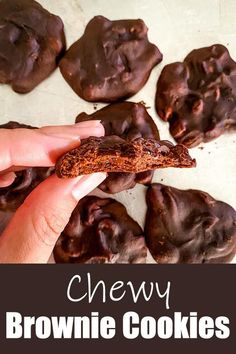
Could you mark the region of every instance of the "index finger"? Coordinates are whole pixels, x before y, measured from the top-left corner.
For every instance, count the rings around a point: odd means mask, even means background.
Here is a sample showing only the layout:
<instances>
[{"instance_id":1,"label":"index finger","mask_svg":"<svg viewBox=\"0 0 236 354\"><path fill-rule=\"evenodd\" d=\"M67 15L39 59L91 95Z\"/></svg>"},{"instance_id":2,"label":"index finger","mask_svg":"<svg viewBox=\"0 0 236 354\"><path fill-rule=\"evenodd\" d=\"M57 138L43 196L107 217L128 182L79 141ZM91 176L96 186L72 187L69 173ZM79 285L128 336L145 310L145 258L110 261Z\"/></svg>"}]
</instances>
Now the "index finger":
<instances>
[{"instance_id":1,"label":"index finger","mask_svg":"<svg viewBox=\"0 0 236 354\"><path fill-rule=\"evenodd\" d=\"M53 166L58 158L67 151L76 147L80 144L80 140L92 136L100 136L104 135L104 128L100 121L91 121L79 123L74 125L56 126L50 126L37 129L0 129L0 171L5 171L15 167L23 166L26 167L48 167Z\"/></svg>"}]
</instances>

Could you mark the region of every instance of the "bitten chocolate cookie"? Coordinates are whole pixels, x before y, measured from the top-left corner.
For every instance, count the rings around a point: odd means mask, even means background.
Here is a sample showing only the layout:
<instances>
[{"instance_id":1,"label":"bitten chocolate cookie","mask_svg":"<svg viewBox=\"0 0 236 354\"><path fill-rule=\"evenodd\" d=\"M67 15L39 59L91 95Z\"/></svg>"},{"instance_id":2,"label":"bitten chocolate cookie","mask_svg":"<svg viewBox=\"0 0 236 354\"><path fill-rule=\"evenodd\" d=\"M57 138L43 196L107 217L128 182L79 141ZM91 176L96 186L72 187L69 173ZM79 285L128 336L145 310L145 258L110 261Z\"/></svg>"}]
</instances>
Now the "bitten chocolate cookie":
<instances>
[{"instance_id":1,"label":"bitten chocolate cookie","mask_svg":"<svg viewBox=\"0 0 236 354\"><path fill-rule=\"evenodd\" d=\"M15 172L17 176L12 185L8 187L0 188L0 211L14 211L22 204L25 199L31 192L36 186L49 176L51 175L54 170L53 166L49 168L47 167L43 168L29 168L25 170L21 171ZM16 122L11 122L0 125L0 129L14 129L19 128L36 129L31 126L23 124Z\"/></svg>"},{"instance_id":2,"label":"bitten chocolate cookie","mask_svg":"<svg viewBox=\"0 0 236 354\"><path fill-rule=\"evenodd\" d=\"M100 120L104 127L106 136L112 135L116 135L126 140L133 140L140 137L147 138L153 138L157 140L160 139L158 130L153 120L142 103L124 102L120 102L109 105L97 111L90 115L83 113L79 114L76 120L77 123L89 120ZM98 187L106 193L117 193L123 190L126 190L134 187L136 183L149 184L152 179L154 171L145 171L147 172L136 173L109 173L107 179Z\"/></svg>"},{"instance_id":3,"label":"bitten chocolate cookie","mask_svg":"<svg viewBox=\"0 0 236 354\"><path fill-rule=\"evenodd\" d=\"M225 203L217 201L208 194L204 192L196 190L180 190L160 184L152 184L147 191L146 198L148 210L147 211L145 227L145 234L147 245L154 259L159 263L223 263L230 262L233 258L236 252L236 212L232 207Z\"/></svg>"},{"instance_id":4,"label":"bitten chocolate cookie","mask_svg":"<svg viewBox=\"0 0 236 354\"><path fill-rule=\"evenodd\" d=\"M135 94L143 87L147 80L153 67L162 60L162 55L157 47L149 42L147 36L148 29L142 20L125 20L111 21L102 16L95 16L88 24L82 37L70 47L66 54L60 62L60 67L62 74L67 82L78 95L85 100L95 102L95 101L112 102L125 97L129 97Z\"/></svg>"},{"instance_id":5,"label":"bitten chocolate cookie","mask_svg":"<svg viewBox=\"0 0 236 354\"><path fill-rule=\"evenodd\" d=\"M161 141L150 139L138 138L132 141L128 141L114 135L115 136L105 136L100 138L92 137L82 140L81 145L77 148L72 150L61 157L56 164L56 172L59 178L72 178L83 175L99 172L119 172L138 173L160 168L174 167L185 168L195 167L195 161L190 156L187 149L182 145L174 145L167 141Z\"/></svg>"},{"instance_id":6,"label":"bitten chocolate cookie","mask_svg":"<svg viewBox=\"0 0 236 354\"><path fill-rule=\"evenodd\" d=\"M126 209L121 203L109 198L102 199L94 196L89 196L81 200L72 214L70 221L57 242L54 251L54 256L56 263L145 263L147 251L142 229L127 213Z\"/></svg>"},{"instance_id":7,"label":"bitten chocolate cookie","mask_svg":"<svg viewBox=\"0 0 236 354\"><path fill-rule=\"evenodd\" d=\"M0 83L5 84L10 84L15 92L26 93L30 91L42 81L49 76L56 67L59 59L65 50L65 38L62 20L57 16L53 15L46 10L38 3L32 0L0 0Z\"/></svg>"},{"instance_id":8,"label":"bitten chocolate cookie","mask_svg":"<svg viewBox=\"0 0 236 354\"><path fill-rule=\"evenodd\" d=\"M207 142L221 135L225 130L236 129L236 63L232 59L227 49L222 45L217 44L209 47L194 50L185 58L183 62L178 62L165 66L161 74L157 84L156 101L156 107L158 115L165 121L169 121L170 127L170 132L177 142L190 147L196 146L202 142Z\"/></svg>"}]
</instances>

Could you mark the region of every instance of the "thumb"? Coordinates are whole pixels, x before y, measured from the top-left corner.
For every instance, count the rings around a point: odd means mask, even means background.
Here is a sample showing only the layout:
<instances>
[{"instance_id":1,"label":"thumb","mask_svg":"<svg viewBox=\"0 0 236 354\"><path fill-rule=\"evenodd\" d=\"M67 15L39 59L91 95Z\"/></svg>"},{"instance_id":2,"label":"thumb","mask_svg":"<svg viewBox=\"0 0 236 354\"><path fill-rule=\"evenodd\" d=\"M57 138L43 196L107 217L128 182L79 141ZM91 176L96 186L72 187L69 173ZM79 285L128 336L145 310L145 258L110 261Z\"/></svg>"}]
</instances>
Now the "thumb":
<instances>
[{"instance_id":1,"label":"thumb","mask_svg":"<svg viewBox=\"0 0 236 354\"><path fill-rule=\"evenodd\" d=\"M106 178L106 174L102 173L97 173L91 175L78 177L74 179L68 180L59 179L54 175L50 177L38 186L28 197L16 213L0 238L0 263L47 263L56 242L59 236L68 222L72 212L76 206L78 201L94 189Z\"/></svg>"}]
</instances>

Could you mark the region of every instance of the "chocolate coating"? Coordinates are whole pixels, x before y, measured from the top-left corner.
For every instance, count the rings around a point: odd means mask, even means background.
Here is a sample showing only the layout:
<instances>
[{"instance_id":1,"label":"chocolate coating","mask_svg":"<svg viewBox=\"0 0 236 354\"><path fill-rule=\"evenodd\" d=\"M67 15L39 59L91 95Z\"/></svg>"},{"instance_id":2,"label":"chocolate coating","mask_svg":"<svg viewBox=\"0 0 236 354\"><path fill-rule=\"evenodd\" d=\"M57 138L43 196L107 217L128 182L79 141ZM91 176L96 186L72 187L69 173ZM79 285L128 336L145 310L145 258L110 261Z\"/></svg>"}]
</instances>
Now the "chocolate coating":
<instances>
[{"instance_id":1,"label":"chocolate coating","mask_svg":"<svg viewBox=\"0 0 236 354\"><path fill-rule=\"evenodd\" d=\"M226 47L222 45L217 44L210 47L202 48L193 51L185 58L183 62L178 62L165 66L160 76L157 84L156 101L156 107L158 115L165 121L169 121L170 127L170 132L177 142L190 147L196 146L202 142L207 142L221 135L225 130L236 129L236 63L232 59Z\"/></svg>"},{"instance_id":2,"label":"chocolate coating","mask_svg":"<svg viewBox=\"0 0 236 354\"><path fill-rule=\"evenodd\" d=\"M72 214L70 221L59 239L54 249L54 256L56 263L145 263L147 251L142 229L127 213L126 209L121 203L109 198L102 199L94 196L89 196L81 200Z\"/></svg>"},{"instance_id":3,"label":"chocolate coating","mask_svg":"<svg viewBox=\"0 0 236 354\"><path fill-rule=\"evenodd\" d=\"M6 123L0 125L0 129L17 129L21 128L30 129L37 129L37 128L30 125L25 124L16 122L17 121L10 121Z\"/></svg>"},{"instance_id":4,"label":"chocolate coating","mask_svg":"<svg viewBox=\"0 0 236 354\"><path fill-rule=\"evenodd\" d=\"M148 29L142 20L125 20L111 21L102 16L95 16L87 25L84 33L82 37L70 47L66 54L60 62L60 67L62 74L67 82L78 95L85 100L95 102L95 101L112 102L125 97L129 97L135 94L143 87L147 80L153 67L162 60L162 55L157 47L149 42L147 36Z\"/></svg>"},{"instance_id":5,"label":"chocolate coating","mask_svg":"<svg viewBox=\"0 0 236 354\"><path fill-rule=\"evenodd\" d=\"M6 187L0 188L0 210L5 211L14 211L23 203L25 199L38 184L51 175L55 168L39 168L35 167L33 168L29 168L25 170L16 172L16 176L17 176L12 185Z\"/></svg>"},{"instance_id":6,"label":"chocolate coating","mask_svg":"<svg viewBox=\"0 0 236 354\"><path fill-rule=\"evenodd\" d=\"M116 135L126 140L133 140L140 137L147 138L153 138L157 140L160 139L157 127L153 120L142 103L124 102L119 103L115 103L107 106L89 115L83 112L76 118L76 123L91 120L100 120L104 127L106 136L112 135ZM153 175L153 170L140 173L109 173L107 179L98 187L106 193L116 193L134 187L136 183L147 184L151 182Z\"/></svg>"},{"instance_id":7,"label":"chocolate coating","mask_svg":"<svg viewBox=\"0 0 236 354\"><path fill-rule=\"evenodd\" d=\"M21 171L15 172L17 176L12 185L6 187L0 188L0 211L14 211L22 204L25 199L37 185L53 173L54 169L53 167L47 168L49 167L33 167L35 168L30 168ZM14 129L19 128L36 129L31 126L23 124L16 122L9 122L0 126L0 129Z\"/></svg>"},{"instance_id":8,"label":"chocolate coating","mask_svg":"<svg viewBox=\"0 0 236 354\"><path fill-rule=\"evenodd\" d=\"M53 72L56 68L59 59L65 50L65 38L62 20L57 16L53 15L46 10L38 2L31 0L0 0L0 83L5 84L10 84L15 92L26 93L30 91Z\"/></svg>"},{"instance_id":9,"label":"chocolate coating","mask_svg":"<svg viewBox=\"0 0 236 354\"><path fill-rule=\"evenodd\" d=\"M223 263L230 262L233 258L236 252L236 211L230 206L223 202L217 201L208 194L204 192L196 190L179 190L175 188L157 184L151 184L147 191L146 198L148 210L147 211L145 227L145 234L147 245L154 259L159 263Z\"/></svg>"},{"instance_id":10,"label":"chocolate coating","mask_svg":"<svg viewBox=\"0 0 236 354\"><path fill-rule=\"evenodd\" d=\"M83 140L80 146L64 154L56 163L56 173L59 178L72 178L83 175L99 172L119 172L138 173L148 171L152 169L172 167L183 168L190 168L196 166L196 162L190 156L186 147L182 145L174 145L167 141L162 141L151 139L138 138L131 141L123 139L115 135L111 136L91 137Z\"/></svg>"}]
</instances>

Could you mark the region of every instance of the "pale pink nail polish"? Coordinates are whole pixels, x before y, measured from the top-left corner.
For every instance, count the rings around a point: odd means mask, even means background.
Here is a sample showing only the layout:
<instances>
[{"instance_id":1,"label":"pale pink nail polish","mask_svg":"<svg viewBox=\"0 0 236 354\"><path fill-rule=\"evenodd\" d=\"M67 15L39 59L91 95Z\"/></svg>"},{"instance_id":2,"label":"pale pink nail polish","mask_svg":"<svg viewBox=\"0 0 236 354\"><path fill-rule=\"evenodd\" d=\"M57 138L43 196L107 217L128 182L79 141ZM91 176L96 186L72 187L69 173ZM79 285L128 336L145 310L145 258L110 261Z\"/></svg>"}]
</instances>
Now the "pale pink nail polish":
<instances>
[{"instance_id":1,"label":"pale pink nail polish","mask_svg":"<svg viewBox=\"0 0 236 354\"><path fill-rule=\"evenodd\" d=\"M76 185L74 185L72 192L73 197L78 201L86 195L88 194L96 188L100 184L106 179L107 175L108 174L104 173L100 172L102 173L95 173L90 175L84 176L78 182Z\"/></svg>"},{"instance_id":2,"label":"pale pink nail polish","mask_svg":"<svg viewBox=\"0 0 236 354\"><path fill-rule=\"evenodd\" d=\"M88 120L90 121L86 121L75 123L76 126L85 128L89 128L92 127L90 128L96 127L101 125L101 120Z\"/></svg>"}]
</instances>

